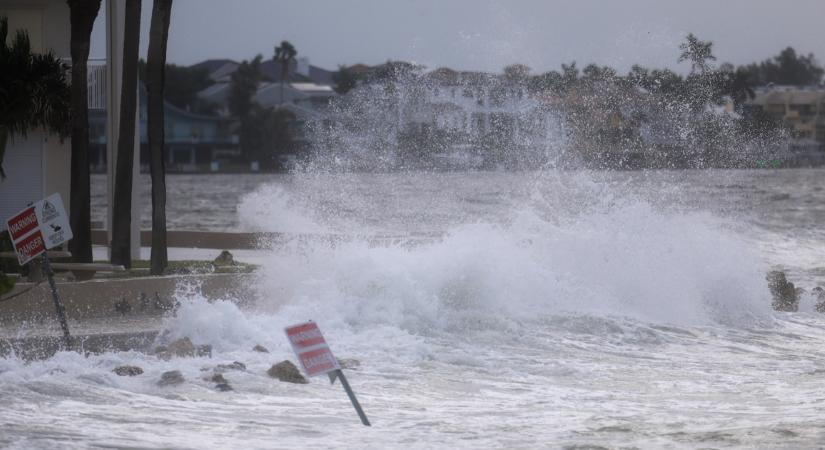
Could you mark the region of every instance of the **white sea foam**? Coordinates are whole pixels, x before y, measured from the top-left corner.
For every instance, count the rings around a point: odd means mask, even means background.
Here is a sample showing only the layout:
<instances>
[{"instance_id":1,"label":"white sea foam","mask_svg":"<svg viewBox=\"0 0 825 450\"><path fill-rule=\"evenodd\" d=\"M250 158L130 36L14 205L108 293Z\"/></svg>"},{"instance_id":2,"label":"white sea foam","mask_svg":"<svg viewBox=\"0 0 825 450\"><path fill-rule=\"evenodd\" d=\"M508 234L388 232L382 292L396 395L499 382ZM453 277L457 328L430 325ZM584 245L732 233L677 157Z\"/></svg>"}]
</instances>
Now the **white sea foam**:
<instances>
[{"instance_id":1,"label":"white sea foam","mask_svg":"<svg viewBox=\"0 0 825 450\"><path fill-rule=\"evenodd\" d=\"M414 334L427 334L431 329L464 331L566 313L624 316L644 321L685 325L725 324L747 326L770 319L769 301L764 279L765 267L759 256L710 214L662 214L646 203L632 203L551 223L528 210L523 210L508 224L468 224L454 228L436 242L414 245L374 246L361 241L334 245L297 246L273 252L258 277L263 308L297 318L316 317L347 324L352 329L367 329L377 326L397 327Z\"/></svg>"},{"instance_id":2,"label":"white sea foam","mask_svg":"<svg viewBox=\"0 0 825 450\"><path fill-rule=\"evenodd\" d=\"M319 224L312 211L306 209L298 202L282 187L276 184L263 184L254 191L244 195L238 207L238 215L240 219L241 226L252 231L274 231L290 233L319 233L325 231L325 227Z\"/></svg>"},{"instance_id":3,"label":"white sea foam","mask_svg":"<svg viewBox=\"0 0 825 450\"><path fill-rule=\"evenodd\" d=\"M773 314L764 275L771 261L727 220L695 208L666 208L582 177L579 181L552 178L540 180L542 189L511 201L505 194L483 204L499 214L479 214L462 224L445 226L443 236L427 241L379 244L357 237L358 225L333 229L352 238L344 241L292 240L269 250L255 281L256 298L206 300L196 285L182 284L176 297L181 307L165 320L162 341L182 337L213 346L213 356L164 360L134 352L88 355L61 353L46 361L27 362L14 358L0 359L1 445L22 448L55 447L70 441L85 446L180 448L270 447L274 435L284 448L301 445L372 448L534 448L537 442L561 446L583 445L692 448L710 445L721 448L754 445L803 448L822 437L819 373L824 370L823 327L810 296L804 298L801 313ZM361 360L362 367L347 374L375 427L362 430L339 386L331 386L322 378L300 386L276 382L265 374L272 363L293 358L282 327L311 319L318 321L336 356ZM268 187L257 193L275 192L279 199L257 212L259 221L293 207L298 217L338 224L347 221L320 220L315 198ZM224 373L235 392L219 392L209 379L213 366L242 360L248 370ZM155 383L166 370L181 370L186 383L160 388ZM122 363L140 365L146 372L139 377L117 377L111 370ZM255 344L265 345L271 353L251 352Z\"/></svg>"}]
</instances>

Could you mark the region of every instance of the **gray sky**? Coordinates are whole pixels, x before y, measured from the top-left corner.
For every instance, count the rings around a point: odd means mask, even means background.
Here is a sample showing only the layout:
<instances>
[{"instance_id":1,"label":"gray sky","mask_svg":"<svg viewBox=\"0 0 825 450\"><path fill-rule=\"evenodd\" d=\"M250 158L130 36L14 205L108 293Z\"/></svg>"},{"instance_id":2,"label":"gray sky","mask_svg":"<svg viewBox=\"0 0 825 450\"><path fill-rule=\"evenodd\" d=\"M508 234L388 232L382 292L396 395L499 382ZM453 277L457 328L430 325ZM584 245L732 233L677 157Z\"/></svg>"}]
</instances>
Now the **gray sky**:
<instances>
[{"instance_id":1,"label":"gray sky","mask_svg":"<svg viewBox=\"0 0 825 450\"><path fill-rule=\"evenodd\" d=\"M689 31L703 40L712 40L718 62L748 63L772 56L788 45L803 53L814 52L821 64L825 58L825 0L768 1L764 0L553 0L474 1L470 0L174 0L167 61L187 65L211 58L249 59L259 52L267 59L272 57L274 46L285 38L293 43L301 56L308 57L312 64L334 70L339 64L380 63L389 59L413 61L434 68L442 66L497 71L509 63L522 62L532 67L534 73L555 69L563 62L575 60L581 65L591 62L613 66L624 73L634 62L650 67L669 67L685 72L688 65L677 65L678 45ZM141 56L145 57L152 0L143 0ZM104 57L102 20L96 26L92 56Z\"/></svg>"}]
</instances>

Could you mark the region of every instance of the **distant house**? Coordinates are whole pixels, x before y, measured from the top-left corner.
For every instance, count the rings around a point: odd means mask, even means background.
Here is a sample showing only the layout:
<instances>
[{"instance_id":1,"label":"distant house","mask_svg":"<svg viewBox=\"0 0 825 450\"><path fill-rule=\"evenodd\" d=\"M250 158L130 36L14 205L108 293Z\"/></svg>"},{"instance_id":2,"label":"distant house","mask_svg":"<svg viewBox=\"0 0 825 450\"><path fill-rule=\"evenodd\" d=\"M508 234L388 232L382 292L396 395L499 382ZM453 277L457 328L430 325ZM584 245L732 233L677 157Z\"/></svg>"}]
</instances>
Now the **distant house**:
<instances>
[{"instance_id":1,"label":"distant house","mask_svg":"<svg viewBox=\"0 0 825 450\"><path fill-rule=\"evenodd\" d=\"M335 84L333 79L334 71L330 71L310 64L308 58L300 57L291 63L288 72L287 81L294 82L309 82L317 84L330 86ZM261 62L260 69L265 78L273 82L281 82L281 67L279 63L273 59Z\"/></svg>"},{"instance_id":2,"label":"distant house","mask_svg":"<svg viewBox=\"0 0 825 450\"><path fill-rule=\"evenodd\" d=\"M166 151L168 156L167 169L171 172L181 171L188 172L199 170L209 170L214 162L233 160L239 155L237 136L231 132L231 122L225 118L191 113L166 102L164 106L165 142ZM106 167L105 148L105 115L100 111L93 109L90 113L90 138L92 145L91 160L97 170L102 170ZM147 97L145 88L141 85L140 94L139 122L140 128L140 162L144 170L148 170L149 158L147 126Z\"/></svg>"},{"instance_id":3,"label":"distant house","mask_svg":"<svg viewBox=\"0 0 825 450\"><path fill-rule=\"evenodd\" d=\"M211 59L195 64L189 67L196 69L205 69L211 80L217 83L228 82L232 73L235 71L240 64L234 61L227 59Z\"/></svg>"},{"instance_id":4,"label":"distant house","mask_svg":"<svg viewBox=\"0 0 825 450\"><path fill-rule=\"evenodd\" d=\"M310 64L309 59L305 57L300 57L293 61L288 68L286 82L308 82L323 85L331 86L335 84L333 77L335 72ZM229 83L232 75L240 64L230 59L210 59L190 66L190 68L205 69L213 81L217 83ZM272 82L280 82L282 78L282 73L280 64L272 58L261 62L260 67L261 74L265 81Z\"/></svg>"},{"instance_id":5,"label":"distant house","mask_svg":"<svg viewBox=\"0 0 825 450\"><path fill-rule=\"evenodd\" d=\"M818 165L825 164L825 89L820 87L793 87L780 86L776 87L766 87L757 89L755 98L746 104L746 111L759 111L780 121L788 127L791 133L791 141L787 143L786 158L791 159L790 163L800 165Z\"/></svg>"},{"instance_id":6,"label":"distant house","mask_svg":"<svg viewBox=\"0 0 825 450\"><path fill-rule=\"evenodd\" d=\"M264 80L259 85L253 99L256 103L265 108L282 108L290 111L297 117L299 129L303 124L325 119L330 102L339 95L332 88L333 72L311 65L307 58L299 58L290 65L286 82L281 86L281 66L272 59L262 62L260 70ZM192 67L202 67L212 70L210 77L217 82L199 92L197 96L202 100L218 106L217 114L225 118L229 118L229 95L231 87L231 74L237 69L237 64L230 60L209 60L197 64Z\"/></svg>"},{"instance_id":7,"label":"distant house","mask_svg":"<svg viewBox=\"0 0 825 450\"><path fill-rule=\"evenodd\" d=\"M794 138L815 140L821 144L825 144L825 88L772 87L759 89L755 98L749 102L748 107L759 109L765 113L781 120L791 128Z\"/></svg>"},{"instance_id":8,"label":"distant house","mask_svg":"<svg viewBox=\"0 0 825 450\"><path fill-rule=\"evenodd\" d=\"M333 89L329 86L320 85L309 82L287 83L282 87L280 83L263 83L259 88L253 99L259 104L264 107L279 107L288 104L294 104L318 113L325 109L331 99L337 96ZM283 91L283 98L280 97Z\"/></svg>"}]
</instances>

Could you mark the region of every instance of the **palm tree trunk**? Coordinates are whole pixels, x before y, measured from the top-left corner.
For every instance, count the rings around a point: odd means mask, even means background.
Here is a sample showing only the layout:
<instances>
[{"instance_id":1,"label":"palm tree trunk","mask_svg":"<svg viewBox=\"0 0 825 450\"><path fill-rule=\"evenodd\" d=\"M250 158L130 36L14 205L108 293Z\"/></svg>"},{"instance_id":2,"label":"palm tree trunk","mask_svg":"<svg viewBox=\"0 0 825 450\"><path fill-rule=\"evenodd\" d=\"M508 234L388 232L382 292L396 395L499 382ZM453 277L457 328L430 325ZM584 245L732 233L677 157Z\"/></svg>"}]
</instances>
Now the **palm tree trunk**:
<instances>
[{"instance_id":1,"label":"palm tree trunk","mask_svg":"<svg viewBox=\"0 0 825 450\"><path fill-rule=\"evenodd\" d=\"M0 182L7 177L3 169L2 163L3 161L6 148L7 144L8 134L6 127L0 127Z\"/></svg>"},{"instance_id":2,"label":"palm tree trunk","mask_svg":"<svg viewBox=\"0 0 825 450\"><path fill-rule=\"evenodd\" d=\"M90 35L101 4L101 0L68 0L71 27L70 48L72 61L71 80L72 127L71 138L70 224L73 232L73 238L69 243L69 248L73 255L73 259L78 262L92 262L90 204L89 134L87 87L87 64L90 48Z\"/></svg>"},{"instance_id":3,"label":"palm tree trunk","mask_svg":"<svg viewBox=\"0 0 825 450\"><path fill-rule=\"evenodd\" d=\"M122 265L127 268L131 268L131 244L133 165L135 146L135 125L137 102L137 87L141 5L141 0L125 0L125 17L124 40L119 127L113 205L111 254L111 263Z\"/></svg>"},{"instance_id":4,"label":"palm tree trunk","mask_svg":"<svg viewBox=\"0 0 825 450\"><path fill-rule=\"evenodd\" d=\"M171 14L172 0L154 0L152 13L147 61L148 123L148 135L150 155L150 169L152 185L152 228L150 274L161 275L168 264L166 226L165 148L164 111L163 99L164 91L167 42Z\"/></svg>"}]
</instances>

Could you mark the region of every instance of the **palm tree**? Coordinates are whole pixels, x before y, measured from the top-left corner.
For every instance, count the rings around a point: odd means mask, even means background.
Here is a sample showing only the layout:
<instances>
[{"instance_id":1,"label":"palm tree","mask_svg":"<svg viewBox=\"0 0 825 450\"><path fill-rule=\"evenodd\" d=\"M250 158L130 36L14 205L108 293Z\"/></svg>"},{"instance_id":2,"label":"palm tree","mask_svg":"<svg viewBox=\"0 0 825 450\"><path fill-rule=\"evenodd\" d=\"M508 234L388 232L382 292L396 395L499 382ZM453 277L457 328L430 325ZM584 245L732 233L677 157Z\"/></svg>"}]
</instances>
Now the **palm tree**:
<instances>
[{"instance_id":1,"label":"palm tree","mask_svg":"<svg viewBox=\"0 0 825 450\"><path fill-rule=\"evenodd\" d=\"M135 129L135 114L137 107L137 84L140 29L141 0L125 0L125 21L119 128L113 204L111 255L112 263L122 265L127 268L131 267L131 223L133 172Z\"/></svg>"},{"instance_id":2,"label":"palm tree","mask_svg":"<svg viewBox=\"0 0 825 450\"><path fill-rule=\"evenodd\" d=\"M72 62L71 81L71 104L72 108L71 127L71 166L70 223L73 233L73 239L69 241L69 249L73 255L73 259L78 262L92 262L90 204L89 133L87 87L87 65L90 48L90 35L101 4L101 0L67 0L70 10L71 35L70 40L70 49Z\"/></svg>"},{"instance_id":3,"label":"palm tree","mask_svg":"<svg viewBox=\"0 0 825 450\"><path fill-rule=\"evenodd\" d=\"M689 61L691 64L691 73L697 72L702 73L706 72L709 67L708 61L717 59L712 53L712 47L713 43L710 41L700 41L694 34L690 33L687 37L685 42L678 46L682 52L677 62Z\"/></svg>"},{"instance_id":4,"label":"palm tree","mask_svg":"<svg viewBox=\"0 0 825 450\"><path fill-rule=\"evenodd\" d=\"M148 122L148 134L150 154L150 168L152 184L152 235L150 272L154 275L161 275L168 264L165 207L166 203L164 133L164 115L163 102L168 34L171 16L172 0L154 0L151 20L147 64Z\"/></svg>"},{"instance_id":5,"label":"palm tree","mask_svg":"<svg viewBox=\"0 0 825 450\"><path fill-rule=\"evenodd\" d=\"M25 137L31 129L42 127L47 131L58 135L62 138L69 135L69 120L71 112L70 91L66 78L67 67L50 53L44 54L32 53L29 38L25 31L17 31L9 46L6 43L8 28L7 18L0 16L0 68L0 117L0 180L5 178L2 163L7 141L10 137L17 135Z\"/></svg>"},{"instance_id":6,"label":"palm tree","mask_svg":"<svg viewBox=\"0 0 825 450\"><path fill-rule=\"evenodd\" d=\"M287 41L282 41L280 46L275 48L274 60L280 64L281 74L280 103L283 104L284 100L284 85L288 76L290 67L293 63L297 54L297 51L291 43Z\"/></svg>"}]
</instances>

